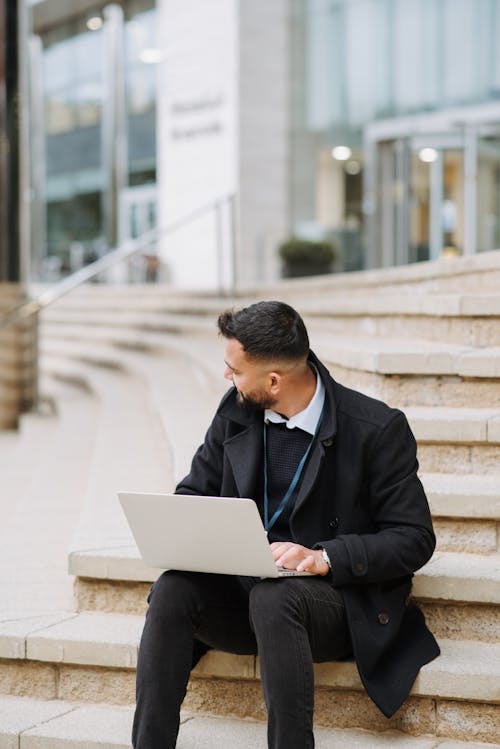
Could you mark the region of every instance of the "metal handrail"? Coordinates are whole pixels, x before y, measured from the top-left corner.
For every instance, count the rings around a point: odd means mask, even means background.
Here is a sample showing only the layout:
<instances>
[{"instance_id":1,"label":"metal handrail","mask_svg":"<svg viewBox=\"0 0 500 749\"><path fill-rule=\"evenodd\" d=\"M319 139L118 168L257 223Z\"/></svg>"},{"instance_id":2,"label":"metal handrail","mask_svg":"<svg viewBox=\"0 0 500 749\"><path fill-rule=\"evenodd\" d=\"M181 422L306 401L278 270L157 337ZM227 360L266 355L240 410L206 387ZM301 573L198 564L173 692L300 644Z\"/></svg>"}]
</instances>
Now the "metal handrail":
<instances>
[{"instance_id":1,"label":"metal handrail","mask_svg":"<svg viewBox=\"0 0 500 749\"><path fill-rule=\"evenodd\" d=\"M16 307L0 318L0 330L22 321L39 312L47 306L107 269L124 261L182 227L208 211L234 199L234 194L229 194L201 207L178 219L162 229L157 228L145 232L135 239L129 240L119 247L109 251L104 256L80 269L42 293L35 299L27 301Z\"/></svg>"}]
</instances>

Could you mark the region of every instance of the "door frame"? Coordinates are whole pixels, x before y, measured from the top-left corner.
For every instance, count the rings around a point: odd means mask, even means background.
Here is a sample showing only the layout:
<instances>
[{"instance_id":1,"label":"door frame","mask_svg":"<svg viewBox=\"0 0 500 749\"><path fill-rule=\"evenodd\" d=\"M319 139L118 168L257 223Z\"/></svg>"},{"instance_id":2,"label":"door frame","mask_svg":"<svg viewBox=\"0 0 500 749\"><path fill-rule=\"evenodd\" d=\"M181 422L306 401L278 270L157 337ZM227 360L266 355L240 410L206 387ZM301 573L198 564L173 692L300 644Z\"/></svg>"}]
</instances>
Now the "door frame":
<instances>
[{"instance_id":1,"label":"door frame","mask_svg":"<svg viewBox=\"0 0 500 749\"><path fill-rule=\"evenodd\" d=\"M411 150L410 145L420 141L430 147L445 148L457 138L461 140L464 153L464 238L463 255L475 255L477 244L477 149L478 137L500 129L500 103L494 102L472 107L452 108L440 112L420 114L372 122L365 127L363 133L364 163L363 207L366 231L366 267L371 268L408 264L409 189L408 178L408 165L398 164L397 177L400 188L398 196L400 216L396 218L396 246L385 237L384 243L380 242L381 226L388 226L387 215L378 216L378 183L380 147L383 143L397 142L399 151L408 154ZM431 222L431 259L438 259L438 228L437 209L431 207L433 215ZM439 199L438 165L431 176L434 199ZM388 195L387 186L382 186L382 194ZM387 206L387 212L395 208Z\"/></svg>"}]
</instances>

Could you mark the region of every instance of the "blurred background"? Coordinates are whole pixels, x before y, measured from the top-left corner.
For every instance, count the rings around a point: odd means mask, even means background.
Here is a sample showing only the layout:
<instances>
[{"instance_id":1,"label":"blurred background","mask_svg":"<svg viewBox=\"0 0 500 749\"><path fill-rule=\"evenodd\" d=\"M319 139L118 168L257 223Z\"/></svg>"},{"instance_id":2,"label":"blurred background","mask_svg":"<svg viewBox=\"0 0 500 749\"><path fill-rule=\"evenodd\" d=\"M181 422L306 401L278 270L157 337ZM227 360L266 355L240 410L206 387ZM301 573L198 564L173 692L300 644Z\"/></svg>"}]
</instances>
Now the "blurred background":
<instances>
[{"instance_id":1,"label":"blurred background","mask_svg":"<svg viewBox=\"0 0 500 749\"><path fill-rule=\"evenodd\" d=\"M229 290L290 275L384 267L494 249L500 246L500 2L493 0L221 0L126 0L108 4L91 0L34 0L19 8L20 53L24 64L19 86L26 123L23 180L24 214L30 213L31 233L26 240L30 281L53 282L150 229L159 229L158 243L129 264L116 267L104 277L109 281L162 281L193 289ZM292 236L309 243L325 243L333 248L333 263L315 265L313 257L295 269L287 268L287 250L278 248Z\"/></svg>"}]
</instances>

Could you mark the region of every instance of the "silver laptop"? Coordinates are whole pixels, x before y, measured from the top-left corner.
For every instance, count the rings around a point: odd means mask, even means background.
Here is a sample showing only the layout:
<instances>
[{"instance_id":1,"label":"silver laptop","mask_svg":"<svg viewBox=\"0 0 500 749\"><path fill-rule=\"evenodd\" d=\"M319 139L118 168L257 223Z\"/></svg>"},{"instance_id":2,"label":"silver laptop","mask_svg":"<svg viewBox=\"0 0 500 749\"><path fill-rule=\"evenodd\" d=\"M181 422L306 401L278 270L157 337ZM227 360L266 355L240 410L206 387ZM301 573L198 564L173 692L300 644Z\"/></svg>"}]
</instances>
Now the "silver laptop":
<instances>
[{"instance_id":1,"label":"silver laptop","mask_svg":"<svg viewBox=\"0 0 500 749\"><path fill-rule=\"evenodd\" d=\"M272 577L306 575L310 573L278 568L275 564L266 534L255 502L250 499L167 494L120 492L118 496L142 558L148 566L160 568L261 577Z\"/></svg>"}]
</instances>

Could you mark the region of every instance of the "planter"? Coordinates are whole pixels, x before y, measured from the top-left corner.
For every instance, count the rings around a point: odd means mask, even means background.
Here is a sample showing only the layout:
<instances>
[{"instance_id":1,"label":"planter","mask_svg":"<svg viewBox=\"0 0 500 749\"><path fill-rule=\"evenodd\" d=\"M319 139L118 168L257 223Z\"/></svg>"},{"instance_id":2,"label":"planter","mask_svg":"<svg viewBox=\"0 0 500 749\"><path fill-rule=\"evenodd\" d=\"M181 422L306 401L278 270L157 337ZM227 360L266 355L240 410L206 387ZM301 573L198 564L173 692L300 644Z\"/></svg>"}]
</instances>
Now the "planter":
<instances>
[{"instance_id":1,"label":"planter","mask_svg":"<svg viewBox=\"0 0 500 749\"><path fill-rule=\"evenodd\" d=\"M332 243L327 241L314 241L294 237L281 244L278 251L283 264L283 269L282 274L284 278L292 278L325 274L326 273L331 273L336 252Z\"/></svg>"},{"instance_id":2,"label":"planter","mask_svg":"<svg viewBox=\"0 0 500 749\"><path fill-rule=\"evenodd\" d=\"M312 276L331 273L333 265L332 262L326 263L319 263L315 264L310 262L299 262L295 263L283 263L282 270L282 278L294 278L308 276Z\"/></svg>"}]
</instances>

